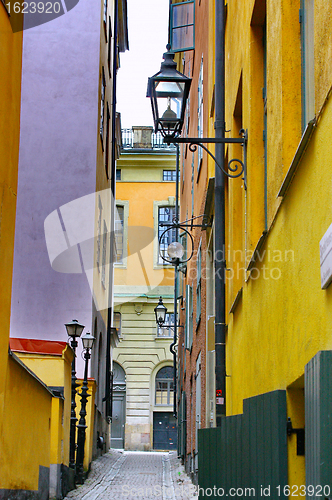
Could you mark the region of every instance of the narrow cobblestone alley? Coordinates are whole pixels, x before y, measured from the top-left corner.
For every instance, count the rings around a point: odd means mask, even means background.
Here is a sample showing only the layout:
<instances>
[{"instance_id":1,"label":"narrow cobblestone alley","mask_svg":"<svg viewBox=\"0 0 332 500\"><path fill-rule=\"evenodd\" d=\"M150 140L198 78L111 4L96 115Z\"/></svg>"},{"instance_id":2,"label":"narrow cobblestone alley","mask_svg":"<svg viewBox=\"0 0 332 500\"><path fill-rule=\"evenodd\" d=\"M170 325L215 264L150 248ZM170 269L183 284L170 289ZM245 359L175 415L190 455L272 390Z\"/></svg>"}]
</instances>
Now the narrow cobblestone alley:
<instances>
[{"instance_id":1,"label":"narrow cobblestone alley","mask_svg":"<svg viewBox=\"0 0 332 500\"><path fill-rule=\"evenodd\" d=\"M84 484L69 493L65 499L86 500L132 500L136 499L143 500L188 500L193 498L197 499L194 487L177 457L175 452L136 452L111 450L93 462L90 473Z\"/></svg>"}]
</instances>

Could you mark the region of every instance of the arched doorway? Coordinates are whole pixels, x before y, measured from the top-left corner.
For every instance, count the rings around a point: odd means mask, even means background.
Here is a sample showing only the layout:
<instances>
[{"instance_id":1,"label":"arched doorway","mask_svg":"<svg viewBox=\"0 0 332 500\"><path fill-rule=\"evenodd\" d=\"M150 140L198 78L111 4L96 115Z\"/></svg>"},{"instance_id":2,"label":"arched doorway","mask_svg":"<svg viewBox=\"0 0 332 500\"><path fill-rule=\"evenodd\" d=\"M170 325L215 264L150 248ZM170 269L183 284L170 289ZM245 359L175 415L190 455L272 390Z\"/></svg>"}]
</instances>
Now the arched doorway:
<instances>
[{"instance_id":1,"label":"arched doorway","mask_svg":"<svg viewBox=\"0 0 332 500\"><path fill-rule=\"evenodd\" d=\"M125 415L126 393L126 378L124 369L117 363L113 362L113 384L112 388L113 394L111 436L111 448L123 449L125 444Z\"/></svg>"}]
</instances>

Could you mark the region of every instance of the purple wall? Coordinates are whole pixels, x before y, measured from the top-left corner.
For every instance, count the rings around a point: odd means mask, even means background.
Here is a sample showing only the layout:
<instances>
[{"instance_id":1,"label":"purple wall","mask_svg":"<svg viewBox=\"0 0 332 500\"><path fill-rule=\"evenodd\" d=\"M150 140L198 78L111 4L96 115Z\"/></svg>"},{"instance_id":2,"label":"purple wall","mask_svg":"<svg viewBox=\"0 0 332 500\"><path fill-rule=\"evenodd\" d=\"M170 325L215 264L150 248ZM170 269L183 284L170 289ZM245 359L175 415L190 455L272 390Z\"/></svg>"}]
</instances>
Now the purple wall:
<instances>
[{"instance_id":1,"label":"purple wall","mask_svg":"<svg viewBox=\"0 0 332 500\"><path fill-rule=\"evenodd\" d=\"M80 0L77 6L61 17L41 26L24 31L22 83L21 132L13 282L11 337L39 338L53 340L67 340L64 323L76 319L86 325L86 331L92 331L92 298L85 274L70 274L58 273L51 268L44 236L44 221L50 213L66 203L95 191L96 175L97 130L99 125L98 98L101 0ZM80 376L83 362L78 358Z\"/></svg>"}]
</instances>

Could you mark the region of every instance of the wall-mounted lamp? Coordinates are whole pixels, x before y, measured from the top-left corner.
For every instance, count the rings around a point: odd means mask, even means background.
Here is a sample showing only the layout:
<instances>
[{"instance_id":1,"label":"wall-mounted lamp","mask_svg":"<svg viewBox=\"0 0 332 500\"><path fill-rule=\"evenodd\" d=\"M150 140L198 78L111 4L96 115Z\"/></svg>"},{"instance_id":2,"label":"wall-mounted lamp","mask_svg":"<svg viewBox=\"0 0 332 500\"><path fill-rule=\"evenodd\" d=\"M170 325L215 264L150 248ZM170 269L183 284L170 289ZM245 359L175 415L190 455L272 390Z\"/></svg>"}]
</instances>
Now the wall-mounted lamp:
<instances>
[{"instance_id":1,"label":"wall-mounted lamp","mask_svg":"<svg viewBox=\"0 0 332 500\"><path fill-rule=\"evenodd\" d=\"M154 310L156 319L156 322L159 327L162 327L165 321L167 310L167 309L164 305L162 299L162 297L160 296L158 304L155 308Z\"/></svg>"},{"instance_id":2,"label":"wall-mounted lamp","mask_svg":"<svg viewBox=\"0 0 332 500\"><path fill-rule=\"evenodd\" d=\"M164 138L164 143L171 144L189 143L189 151L195 152L198 146L205 150L227 177L234 178L243 176L244 184L246 189L246 157L247 131L243 129L240 130L240 138L183 138L179 137L182 131L186 106L192 79L188 77L176 70L177 65L174 59L174 53L170 53L170 45L166 45L167 52L163 54L164 62L162 62L160 71L148 79L147 94L151 101L152 112L155 132L160 132ZM204 143L237 143L242 145L244 149L244 161L237 159L233 159L229 161L227 171L218 163L215 157L204 145Z\"/></svg>"}]
</instances>

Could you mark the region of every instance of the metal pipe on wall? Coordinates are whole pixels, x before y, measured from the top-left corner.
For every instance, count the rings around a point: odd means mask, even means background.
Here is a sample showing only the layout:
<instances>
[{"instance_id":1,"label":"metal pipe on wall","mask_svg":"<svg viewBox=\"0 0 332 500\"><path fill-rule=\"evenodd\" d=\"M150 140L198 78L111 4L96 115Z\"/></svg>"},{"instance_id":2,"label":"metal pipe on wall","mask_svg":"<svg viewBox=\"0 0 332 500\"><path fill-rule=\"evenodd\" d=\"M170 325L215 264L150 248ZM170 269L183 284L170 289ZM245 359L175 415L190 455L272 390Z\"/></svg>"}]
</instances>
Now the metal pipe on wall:
<instances>
[{"instance_id":1,"label":"metal pipe on wall","mask_svg":"<svg viewBox=\"0 0 332 500\"><path fill-rule=\"evenodd\" d=\"M225 250L225 178L223 173L216 165L215 170L215 358L216 364L215 368L216 394L216 420L217 426L221 426L221 418L226 415L226 348L225 344L226 340L225 282L226 259ZM225 138L225 27L225 11L224 0L215 0L215 138ZM225 147L224 143L216 143L215 148L215 157L220 165L224 164Z\"/></svg>"},{"instance_id":2,"label":"metal pipe on wall","mask_svg":"<svg viewBox=\"0 0 332 500\"><path fill-rule=\"evenodd\" d=\"M178 281L178 264L176 263L174 267L174 331L173 342L170 346L170 351L173 355L173 411L174 417L177 417L177 359L176 352L173 347L177 344L177 303ZM180 148L178 144L176 144L176 184L175 207L175 218L178 223L179 220L179 162ZM179 235L179 229L177 226L176 230L175 241L178 241Z\"/></svg>"}]
</instances>

